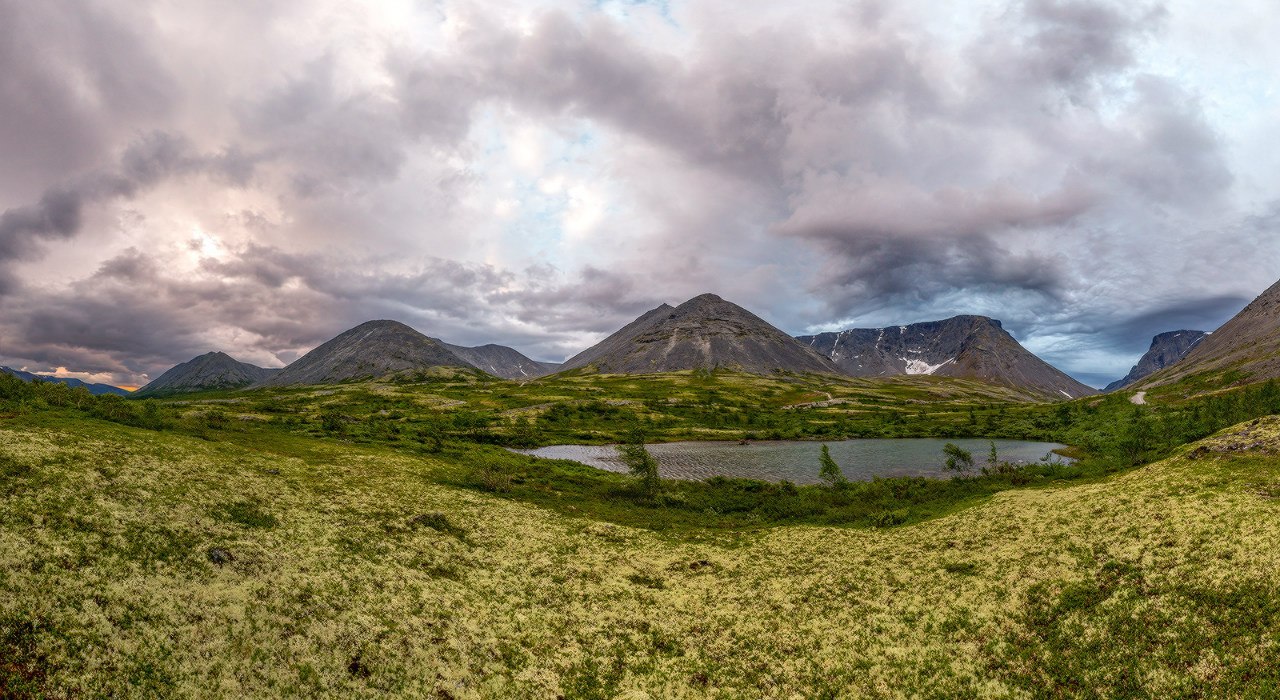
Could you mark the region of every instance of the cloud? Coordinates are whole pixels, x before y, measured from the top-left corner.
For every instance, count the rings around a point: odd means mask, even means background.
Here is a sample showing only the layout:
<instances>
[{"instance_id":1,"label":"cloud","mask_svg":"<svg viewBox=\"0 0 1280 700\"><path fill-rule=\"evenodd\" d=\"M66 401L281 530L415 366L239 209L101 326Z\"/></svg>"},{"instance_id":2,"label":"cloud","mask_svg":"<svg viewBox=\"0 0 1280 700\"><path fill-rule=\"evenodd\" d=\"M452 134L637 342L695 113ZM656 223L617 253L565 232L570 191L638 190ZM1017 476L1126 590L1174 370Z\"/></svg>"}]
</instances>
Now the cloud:
<instances>
[{"instance_id":1,"label":"cloud","mask_svg":"<svg viewBox=\"0 0 1280 700\"><path fill-rule=\"evenodd\" d=\"M66 178L77 171L93 168L115 148L118 140L136 129L151 130L156 122L170 115L179 99L180 86L156 54L147 35L152 28L143 16L122 16L118 7L110 11L96 3L29 3L0 1L0 66L0 103L4 108L4 127L0 129L0 151L5 157L5 168L0 173L0 202L6 204L36 198L44 184Z\"/></svg>"},{"instance_id":2,"label":"cloud","mask_svg":"<svg viewBox=\"0 0 1280 700\"><path fill-rule=\"evenodd\" d=\"M1185 1L1138 5L1088 0L1030 0L942 7L921 1L734 7L698 0L668 7L602 11L576 3L441 2L426 6L279 1L249 8L210 3L6 3L0 0L0 160L18 165L0 176L0 292L6 303L1 357L136 378L215 347L255 362L283 362L350 325L375 317L395 317L456 343L504 342L545 358L569 355L648 308L711 290L740 302L790 330L917 321L965 311L997 315L1030 344L1078 373L1123 372L1162 322L1210 322L1274 280L1257 262L1280 253L1274 232L1277 173L1244 151L1233 130L1242 92L1279 110L1274 76L1244 91L1214 92L1214 76L1197 74L1198 58L1242 57L1225 29L1206 47L1186 38L1217 19ZM1248 143L1264 143L1268 121L1251 117ZM1266 6L1260 5L1251 31L1268 34Z\"/></svg>"},{"instance_id":3,"label":"cloud","mask_svg":"<svg viewBox=\"0 0 1280 700\"><path fill-rule=\"evenodd\" d=\"M252 162L235 153L204 156L193 154L188 143L181 137L163 132L154 132L140 138L123 151L116 168L99 170L76 178L47 190L35 204L5 210L0 216L0 297L16 292L16 282L10 274L9 265L14 262L39 257L43 251L42 243L73 238L81 231L84 208L114 198L128 198L168 177L202 171L219 176L227 182L244 183L252 169Z\"/></svg>"},{"instance_id":4,"label":"cloud","mask_svg":"<svg viewBox=\"0 0 1280 700\"><path fill-rule=\"evenodd\" d=\"M585 270L578 281L569 281L555 269L541 267L515 272L427 257L397 273L373 273L385 260L350 261L319 255L294 255L272 248L253 245L226 253L221 259L201 258L195 271L178 273L158 259L136 249L127 249L60 294L24 297L0 326L0 335L18 340L5 344L4 356L12 363L51 368L62 365L97 374L111 373L120 384L144 383L177 362L213 350L226 350L242 360L269 366L283 365L338 333L372 318L393 318L410 324L423 332L458 344L515 343L539 358L560 360L581 347L557 343L560 333L574 339L585 324L592 332L608 332L662 302L638 297L633 282L602 270Z\"/></svg>"}]
</instances>

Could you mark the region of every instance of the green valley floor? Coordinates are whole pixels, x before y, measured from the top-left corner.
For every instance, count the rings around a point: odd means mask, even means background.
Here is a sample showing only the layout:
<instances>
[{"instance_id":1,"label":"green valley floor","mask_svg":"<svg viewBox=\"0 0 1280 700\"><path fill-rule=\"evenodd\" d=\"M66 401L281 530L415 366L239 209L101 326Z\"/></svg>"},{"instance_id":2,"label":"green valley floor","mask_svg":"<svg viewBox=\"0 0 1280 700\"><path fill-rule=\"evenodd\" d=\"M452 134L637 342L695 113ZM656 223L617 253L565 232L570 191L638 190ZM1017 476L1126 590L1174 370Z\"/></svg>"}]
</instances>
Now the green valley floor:
<instances>
[{"instance_id":1,"label":"green valley floor","mask_svg":"<svg viewBox=\"0 0 1280 700\"><path fill-rule=\"evenodd\" d=\"M440 484L456 463L302 436L237 445L83 419L43 419L37 414L0 420L0 695L39 697L632 697L1274 697L1280 694L1280 420L1265 418L1190 446L1173 458L1098 482L1002 492L973 507L922 523L879 530L783 526L743 532L661 533L609 524Z\"/></svg>"}]
</instances>

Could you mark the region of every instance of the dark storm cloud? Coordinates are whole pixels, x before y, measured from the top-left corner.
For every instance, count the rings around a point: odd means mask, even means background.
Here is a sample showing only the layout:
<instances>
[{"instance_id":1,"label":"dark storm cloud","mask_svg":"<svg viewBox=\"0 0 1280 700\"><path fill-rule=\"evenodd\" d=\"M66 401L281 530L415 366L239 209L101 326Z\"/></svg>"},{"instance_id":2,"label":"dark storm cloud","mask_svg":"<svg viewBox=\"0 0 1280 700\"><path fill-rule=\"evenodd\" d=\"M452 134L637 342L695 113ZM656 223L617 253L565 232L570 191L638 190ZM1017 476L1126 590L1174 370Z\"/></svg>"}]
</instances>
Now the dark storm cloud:
<instances>
[{"instance_id":1,"label":"dark storm cloud","mask_svg":"<svg viewBox=\"0 0 1280 700\"><path fill-rule=\"evenodd\" d=\"M397 174L405 159L406 135L399 127L399 106L369 90L351 95L340 92L335 84L333 60L326 56L309 63L300 74L260 100L241 109L242 136L268 147L273 157L287 162L293 171L295 192L305 197L312 197L350 181L373 182L389 180Z\"/></svg>"},{"instance_id":2,"label":"dark storm cloud","mask_svg":"<svg viewBox=\"0 0 1280 700\"><path fill-rule=\"evenodd\" d=\"M635 280L624 275L588 266L581 271L576 280L565 284L555 270L544 266L531 268L524 272L525 287L517 291L498 292L491 295L491 300L514 308L524 321L555 331L587 331L605 333L615 330L642 313L663 303L648 293Z\"/></svg>"},{"instance_id":3,"label":"dark storm cloud","mask_svg":"<svg viewBox=\"0 0 1280 700\"><path fill-rule=\"evenodd\" d=\"M989 238L976 234L952 238L939 237L905 238L867 232L855 237L838 232L831 237L830 249L839 256L824 275L828 302L839 311L857 305L870 309L877 305L906 305L923 302L954 289L992 289L1015 288L1036 293L1054 299L1064 285L1060 262L1051 257L1032 254L1017 255L1002 249Z\"/></svg>"},{"instance_id":4,"label":"dark storm cloud","mask_svg":"<svg viewBox=\"0 0 1280 700\"><path fill-rule=\"evenodd\" d=\"M1173 303L1119 319L1117 323L1106 329L1099 329L1103 342L1112 347L1140 355L1149 345L1151 338L1160 333L1175 330L1198 330L1212 332L1245 307L1253 298L1234 296L1216 296L1205 298L1193 298Z\"/></svg>"},{"instance_id":5,"label":"dark storm cloud","mask_svg":"<svg viewBox=\"0 0 1280 700\"><path fill-rule=\"evenodd\" d=\"M730 176L765 180L779 177L779 162L786 136L780 85L766 78L769 58L754 50L756 43L796 39L788 35L756 37L752 43L725 43L703 53L693 63L654 51L605 20L575 21L563 12L545 13L527 35L499 25L493 18L475 17L477 25L463 36L463 53L471 59L465 68L431 66L436 77L426 83L428 99L423 99L423 83L414 79L402 82L411 120L434 122L442 106L435 100L441 80L455 88L461 81L457 77L442 78L438 75L470 75L471 84L461 95L506 101L553 116L578 117L599 121L680 153L700 167L717 167ZM415 77L423 74L419 71L405 73Z\"/></svg>"}]
</instances>

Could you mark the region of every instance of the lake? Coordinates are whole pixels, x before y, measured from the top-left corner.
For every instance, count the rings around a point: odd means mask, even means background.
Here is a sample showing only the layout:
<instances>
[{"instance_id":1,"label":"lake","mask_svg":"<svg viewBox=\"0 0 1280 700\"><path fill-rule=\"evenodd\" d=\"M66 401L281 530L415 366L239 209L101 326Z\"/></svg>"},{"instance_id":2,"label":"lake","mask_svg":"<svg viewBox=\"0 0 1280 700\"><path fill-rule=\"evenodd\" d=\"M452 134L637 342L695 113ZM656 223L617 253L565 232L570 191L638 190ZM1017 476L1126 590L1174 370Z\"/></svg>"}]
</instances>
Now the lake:
<instances>
[{"instance_id":1,"label":"lake","mask_svg":"<svg viewBox=\"0 0 1280 700\"><path fill-rule=\"evenodd\" d=\"M785 480L800 484L817 483L821 441L760 441L745 445L723 441L688 441L647 445L650 453L658 460L662 477L699 480L715 476L749 478L775 482ZM984 464L989 451L989 441L980 439L952 439L914 438L910 439L858 439L827 442L831 454L849 480L869 480L876 477L901 477L905 476L948 477L954 474L944 470L943 445L952 442L973 453L976 470ZM609 471L626 472L614 446L558 445L516 452L546 458L571 460ZM1036 462L1055 449L1065 447L1057 443L995 440L1000 461ZM1071 461L1055 454L1059 461Z\"/></svg>"}]
</instances>

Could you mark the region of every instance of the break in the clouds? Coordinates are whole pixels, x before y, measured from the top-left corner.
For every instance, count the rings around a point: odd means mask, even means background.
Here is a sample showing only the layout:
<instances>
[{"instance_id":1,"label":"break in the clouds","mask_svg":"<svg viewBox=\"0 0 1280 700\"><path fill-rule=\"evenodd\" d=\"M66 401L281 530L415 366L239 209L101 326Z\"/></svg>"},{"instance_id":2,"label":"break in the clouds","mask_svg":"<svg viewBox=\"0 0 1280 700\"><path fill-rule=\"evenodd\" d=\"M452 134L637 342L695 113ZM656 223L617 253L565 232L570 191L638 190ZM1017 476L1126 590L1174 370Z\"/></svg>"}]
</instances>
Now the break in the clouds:
<instances>
[{"instance_id":1,"label":"break in the clouds","mask_svg":"<svg viewBox=\"0 0 1280 700\"><path fill-rule=\"evenodd\" d=\"M0 363L135 385L196 354L219 348L247 361L279 366L347 327L372 318L396 318L454 344L507 343L538 359L563 359L650 307L714 290L792 332L906 323L971 312L996 316L1028 347L1096 386L1123 375L1157 331L1213 328L1280 276L1280 157L1272 146L1280 129L1280 19L1267 2L1242 2L1226 14L1187 0L1141 3L1058 0L971 2L804 2L765 7L723 2L275 2L254 4L0 0Z\"/></svg>"}]
</instances>

